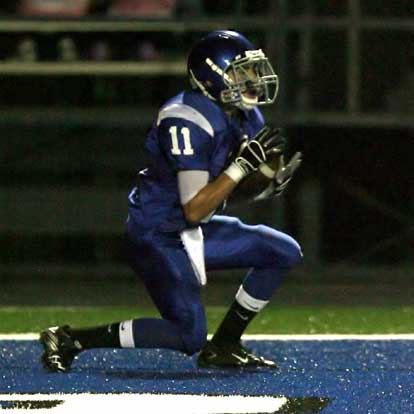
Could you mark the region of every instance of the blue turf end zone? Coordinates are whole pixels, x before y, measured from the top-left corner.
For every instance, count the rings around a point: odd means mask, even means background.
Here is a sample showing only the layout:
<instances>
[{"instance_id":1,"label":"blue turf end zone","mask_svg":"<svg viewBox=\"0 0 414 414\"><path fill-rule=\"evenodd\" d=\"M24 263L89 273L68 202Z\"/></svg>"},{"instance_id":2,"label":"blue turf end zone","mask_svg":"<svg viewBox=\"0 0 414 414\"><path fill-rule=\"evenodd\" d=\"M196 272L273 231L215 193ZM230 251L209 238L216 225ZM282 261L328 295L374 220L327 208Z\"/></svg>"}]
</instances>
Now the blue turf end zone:
<instances>
[{"instance_id":1,"label":"blue turf end zone","mask_svg":"<svg viewBox=\"0 0 414 414\"><path fill-rule=\"evenodd\" d=\"M293 404L299 404L295 409L276 411L282 413L300 412L313 413L353 413L409 414L414 412L414 342L406 340L374 341L351 340L313 341L246 341L247 345L253 350L279 362L279 369L275 371L202 370L196 367L195 359L176 352L164 350L102 350L86 351L76 360L69 374L53 374L45 372L38 360L42 351L40 344L35 341L8 341L0 341L0 394L110 393L201 394L214 395L285 396ZM4 395L0 397L0 408L13 412L11 404ZM306 409L300 404L318 400L323 402Z\"/></svg>"}]
</instances>

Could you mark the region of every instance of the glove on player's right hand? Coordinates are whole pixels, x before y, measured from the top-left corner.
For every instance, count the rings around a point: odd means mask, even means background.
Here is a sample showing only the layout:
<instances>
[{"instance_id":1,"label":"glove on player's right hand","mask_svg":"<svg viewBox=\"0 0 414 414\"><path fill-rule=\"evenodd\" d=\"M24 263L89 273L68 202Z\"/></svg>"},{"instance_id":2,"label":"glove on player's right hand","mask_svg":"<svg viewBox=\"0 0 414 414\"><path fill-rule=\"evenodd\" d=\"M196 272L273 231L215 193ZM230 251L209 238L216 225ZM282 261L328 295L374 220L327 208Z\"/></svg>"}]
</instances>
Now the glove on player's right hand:
<instances>
[{"instance_id":1,"label":"glove on player's right hand","mask_svg":"<svg viewBox=\"0 0 414 414\"><path fill-rule=\"evenodd\" d=\"M268 187L261 193L257 195L254 199L256 201L275 197L280 196L288 185L292 178L294 173L298 169L301 164L302 160L302 152L296 152L287 164L282 163L274 178Z\"/></svg>"}]
</instances>

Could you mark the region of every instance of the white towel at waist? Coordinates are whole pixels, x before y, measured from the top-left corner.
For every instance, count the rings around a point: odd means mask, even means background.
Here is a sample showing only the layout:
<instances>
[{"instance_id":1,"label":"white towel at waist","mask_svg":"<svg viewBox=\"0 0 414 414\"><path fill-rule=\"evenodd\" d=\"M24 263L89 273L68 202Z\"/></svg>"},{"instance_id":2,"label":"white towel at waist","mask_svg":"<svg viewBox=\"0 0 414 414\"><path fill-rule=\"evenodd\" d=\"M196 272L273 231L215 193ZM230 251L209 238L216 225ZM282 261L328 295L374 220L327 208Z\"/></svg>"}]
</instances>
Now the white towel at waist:
<instances>
[{"instance_id":1,"label":"white towel at waist","mask_svg":"<svg viewBox=\"0 0 414 414\"><path fill-rule=\"evenodd\" d=\"M193 229L187 229L181 232L180 236L186 251L189 257L194 271L199 281L202 286L206 285L207 281L206 275L204 253L204 240L202 231L201 226Z\"/></svg>"}]
</instances>

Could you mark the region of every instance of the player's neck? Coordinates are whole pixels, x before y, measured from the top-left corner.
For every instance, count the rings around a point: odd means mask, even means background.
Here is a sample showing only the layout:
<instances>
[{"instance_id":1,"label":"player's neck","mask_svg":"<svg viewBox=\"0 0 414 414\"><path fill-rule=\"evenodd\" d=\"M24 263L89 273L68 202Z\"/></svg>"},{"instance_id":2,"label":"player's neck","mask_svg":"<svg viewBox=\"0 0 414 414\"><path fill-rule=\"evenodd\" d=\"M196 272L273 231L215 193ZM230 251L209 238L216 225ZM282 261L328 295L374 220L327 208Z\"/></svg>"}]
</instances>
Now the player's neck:
<instances>
[{"instance_id":1,"label":"player's neck","mask_svg":"<svg viewBox=\"0 0 414 414\"><path fill-rule=\"evenodd\" d=\"M224 111L229 118L236 120L240 120L242 119L244 114L243 113L240 109L232 106L228 106L224 108Z\"/></svg>"}]
</instances>

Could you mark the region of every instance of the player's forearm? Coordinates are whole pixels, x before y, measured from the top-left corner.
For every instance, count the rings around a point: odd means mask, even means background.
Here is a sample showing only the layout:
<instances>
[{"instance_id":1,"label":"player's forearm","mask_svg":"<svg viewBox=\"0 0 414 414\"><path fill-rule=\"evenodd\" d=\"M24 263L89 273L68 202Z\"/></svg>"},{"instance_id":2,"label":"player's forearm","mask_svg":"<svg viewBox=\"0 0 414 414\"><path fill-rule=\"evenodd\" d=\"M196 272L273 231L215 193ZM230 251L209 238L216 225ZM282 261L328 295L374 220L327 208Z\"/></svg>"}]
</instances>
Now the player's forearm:
<instances>
[{"instance_id":1,"label":"player's forearm","mask_svg":"<svg viewBox=\"0 0 414 414\"><path fill-rule=\"evenodd\" d=\"M212 213L215 209L219 207L222 203L231 193L238 184L225 174L221 174L219 177L205 186L188 202L183 207L185 216L187 221L193 224L200 222L205 217Z\"/></svg>"}]
</instances>

